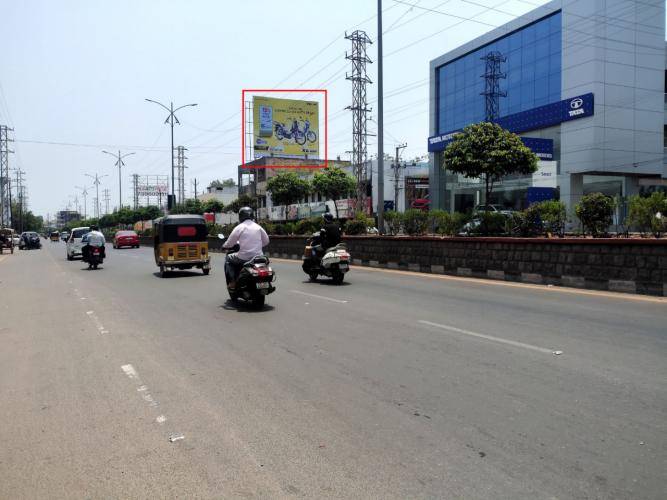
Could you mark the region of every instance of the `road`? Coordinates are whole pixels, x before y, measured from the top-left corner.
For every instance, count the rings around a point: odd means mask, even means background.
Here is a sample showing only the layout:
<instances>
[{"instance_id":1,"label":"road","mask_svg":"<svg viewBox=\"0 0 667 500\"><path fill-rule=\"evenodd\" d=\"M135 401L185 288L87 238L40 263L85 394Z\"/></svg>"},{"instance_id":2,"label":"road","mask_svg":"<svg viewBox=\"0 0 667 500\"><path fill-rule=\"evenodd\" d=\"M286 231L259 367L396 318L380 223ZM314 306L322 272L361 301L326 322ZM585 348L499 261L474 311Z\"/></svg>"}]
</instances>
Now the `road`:
<instances>
[{"instance_id":1,"label":"road","mask_svg":"<svg viewBox=\"0 0 667 500\"><path fill-rule=\"evenodd\" d=\"M22 251L0 259L0 498L464 498L468 499L665 498L667 483L667 304L663 299L354 268L343 286L307 282L297 262L273 261L279 281L263 312L235 307L226 300L221 256L215 255L211 276L188 272L160 280L149 249L108 250L109 257L100 271L87 271L81 261L66 262L64 244L46 242L40 251Z\"/></svg>"}]
</instances>

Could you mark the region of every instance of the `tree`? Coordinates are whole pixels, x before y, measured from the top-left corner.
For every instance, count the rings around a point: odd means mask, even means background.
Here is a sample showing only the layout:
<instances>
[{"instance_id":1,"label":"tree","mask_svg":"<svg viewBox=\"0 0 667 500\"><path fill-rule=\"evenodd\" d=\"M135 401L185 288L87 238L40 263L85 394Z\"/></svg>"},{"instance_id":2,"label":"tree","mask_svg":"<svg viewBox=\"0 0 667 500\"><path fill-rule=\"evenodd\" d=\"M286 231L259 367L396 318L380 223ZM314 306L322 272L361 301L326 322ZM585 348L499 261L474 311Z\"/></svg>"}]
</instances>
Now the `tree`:
<instances>
[{"instance_id":1,"label":"tree","mask_svg":"<svg viewBox=\"0 0 667 500\"><path fill-rule=\"evenodd\" d=\"M653 192L650 196L644 197L637 195L631 197L629 201L629 213L627 219L627 224L634 226L641 232L642 236L650 231L658 239L667 229L667 198L663 192Z\"/></svg>"},{"instance_id":2,"label":"tree","mask_svg":"<svg viewBox=\"0 0 667 500\"><path fill-rule=\"evenodd\" d=\"M253 198L246 194L242 194L235 200L224 207L224 213L237 213L241 207L248 206L255 210L257 206L256 198Z\"/></svg>"},{"instance_id":3,"label":"tree","mask_svg":"<svg viewBox=\"0 0 667 500\"><path fill-rule=\"evenodd\" d=\"M236 182L233 178L229 178L222 181L218 180L216 180L212 181L209 185L210 188L219 188L232 187L236 187Z\"/></svg>"},{"instance_id":4,"label":"tree","mask_svg":"<svg viewBox=\"0 0 667 500\"><path fill-rule=\"evenodd\" d=\"M321 171L314 174L313 183L313 189L327 198L334 200L336 216L338 219L338 209L336 201L354 190L356 186L356 180L339 167L328 167Z\"/></svg>"},{"instance_id":5,"label":"tree","mask_svg":"<svg viewBox=\"0 0 667 500\"><path fill-rule=\"evenodd\" d=\"M282 172L270 178L267 182L267 191L271 193L271 199L275 205L288 205L293 204L302 199L310 193L311 189L310 183L306 180L298 176L296 172Z\"/></svg>"},{"instance_id":6,"label":"tree","mask_svg":"<svg viewBox=\"0 0 667 500\"><path fill-rule=\"evenodd\" d=\"M172 214L195 214L202 215L204 211L203 205L201 201L197 199L187 199L184 203L175 205L170 212Z\"/></svg>"},{"instance_id":7,"label":"tree","mask_svg":"<svg viewBox=\"0 0 667 500\"><path fill-rule=\"evenodd\" d=\"M485 184L485 203L490 204L494 184L507 175L516 174L528 175L534 173L537 169L538 158L529 148L525 146L519 137L494 123L484 122L465 127L462 133L458 134L445 150L445 156L446 168L455 173L460 174L467 178L482 178Z\"/></svg>"},{"instance_id":8,"label":"tree","mask_svg":"<svg viewBox=\"0 0 667 500\"><path fill-rule=\"evenodd\" d=\"M211 199L209 200L208 200L203 203L204 209L206 212L219 213L223 211L224 207L223 203L220 201L216 199Z\"/></svg>"}]
</instances>

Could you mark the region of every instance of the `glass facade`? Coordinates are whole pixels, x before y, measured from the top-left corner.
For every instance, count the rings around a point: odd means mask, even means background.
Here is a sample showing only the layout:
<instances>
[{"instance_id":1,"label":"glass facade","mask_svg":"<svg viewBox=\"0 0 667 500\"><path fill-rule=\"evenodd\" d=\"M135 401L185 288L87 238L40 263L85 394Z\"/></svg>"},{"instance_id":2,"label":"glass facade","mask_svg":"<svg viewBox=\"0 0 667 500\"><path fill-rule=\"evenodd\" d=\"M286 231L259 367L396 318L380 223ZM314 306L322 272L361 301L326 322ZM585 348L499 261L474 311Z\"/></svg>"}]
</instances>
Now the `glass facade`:
<instances>
[{"instance_id":1,"label":"glass facade","mask_svg":"<svg viewBox=\"0 0 667 500\"><path fill-rule=\"evenodd\" d=\"M485 97L481 95L485 87L485 62L482 58L489 52L497 51L507 57L507 61L501 64L501 71L506 73L506 79L500 80L500 89L508 93L506 97L500 97L500 116L506 116L561 100L561 13L557 12L444 65L438 69L438 133L442 134L485 120Z\"/></svg>"}]
</instances>

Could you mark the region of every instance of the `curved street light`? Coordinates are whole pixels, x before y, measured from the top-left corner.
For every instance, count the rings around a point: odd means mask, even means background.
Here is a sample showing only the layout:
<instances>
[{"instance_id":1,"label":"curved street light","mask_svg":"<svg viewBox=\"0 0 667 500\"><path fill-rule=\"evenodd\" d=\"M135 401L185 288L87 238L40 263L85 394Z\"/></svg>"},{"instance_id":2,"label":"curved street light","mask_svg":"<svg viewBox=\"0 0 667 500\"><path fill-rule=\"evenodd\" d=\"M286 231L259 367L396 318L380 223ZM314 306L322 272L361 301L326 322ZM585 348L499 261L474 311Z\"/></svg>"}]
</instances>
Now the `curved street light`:
<instances>
[{"instance_id":1,"label":"curved street light","mask_svg":"<svg viewBox=\"0 0 667 500\"><path fill-rule=\"evenodd\" d=\"M145 100L148 102L154 103L160 106L170 113L169 114L164 122L165 124L169 123L171 128L171 192L172 200L174 197L174 186L175 182L174 167L174 123L181 124L175 114L175 112L186 107L193 107L199 105L195 103L183 105L174 109L173 102L170 102L170 107L167 106L157 101L146 98Z\"/></svg>"},{"instance_id":2,"label":"curved street light","mask_svg":"<svg viewBox=\"0 0 667 500\"><path fill-rule=\"evenodd\" d=\"M119 211L122 207L122 184L121 171L121 167L125 165L122 159L128 156L137 154L133 152L122 155L120 150L118 150L118 154L113 153L103 150L102 152L110 155L118 159L114 165L118 167L119 175Z\"/></svg>"}]
</instances>

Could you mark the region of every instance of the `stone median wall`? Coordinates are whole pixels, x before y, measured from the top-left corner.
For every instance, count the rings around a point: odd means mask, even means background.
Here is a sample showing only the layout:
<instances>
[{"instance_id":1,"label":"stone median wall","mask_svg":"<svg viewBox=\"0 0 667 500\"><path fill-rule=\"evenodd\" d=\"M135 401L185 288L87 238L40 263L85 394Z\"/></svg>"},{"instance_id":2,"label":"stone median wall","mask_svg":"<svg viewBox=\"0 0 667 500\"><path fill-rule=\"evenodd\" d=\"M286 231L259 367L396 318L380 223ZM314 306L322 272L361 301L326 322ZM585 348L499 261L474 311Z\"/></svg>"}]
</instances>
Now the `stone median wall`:
<instances>
[{"instance_id":1,"label":"stone median wall","mask_svg":"<svg viewBox=\"0 0 667 500\"><path fill-rule=\"evenodd\" d=\"M667 292L667 241L644 239L557 239L535 238L466 238L350 236L344 238L355 264L376 267L533 283L664 296ZM271 256L300 259L306 237L288 236L272 236L268 251Z\"/></svg>"},{"instance_id":2,"label":"stone median wall","mask_svg":"<svg viewBox=\"0 0 667 500\"><path fill-rule=\"evenodd\" d=\"M566 239L524 238L468 238L349 236L344 238L355 264L364 266L532 283L663 296L667 296L667 240L643 239ZM300 259L305 245L306 236L279 236L273 235L266 253L273 257ZM209 244L211 251L220 251L221 241L211 237ZM141 244L152 245L152 239L144 237Z\"/></svg>"}]
</instances>

